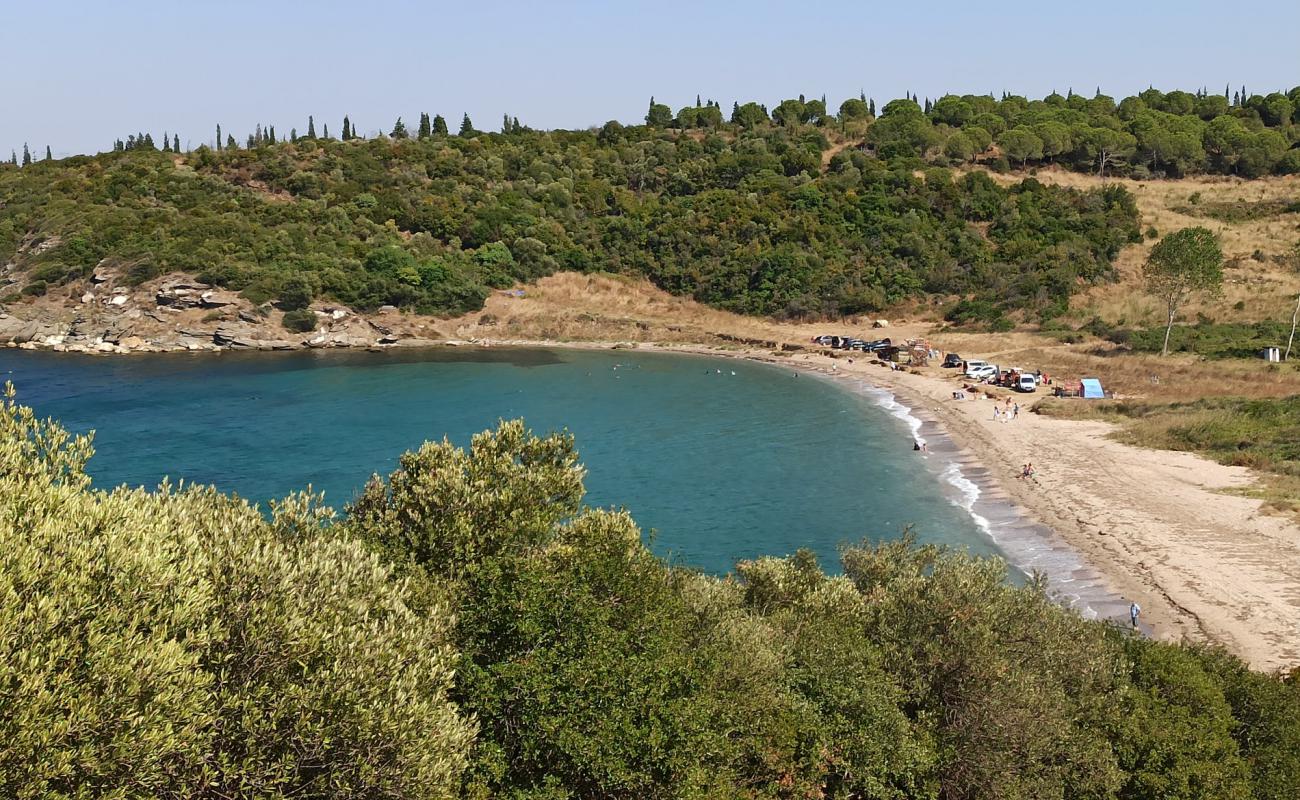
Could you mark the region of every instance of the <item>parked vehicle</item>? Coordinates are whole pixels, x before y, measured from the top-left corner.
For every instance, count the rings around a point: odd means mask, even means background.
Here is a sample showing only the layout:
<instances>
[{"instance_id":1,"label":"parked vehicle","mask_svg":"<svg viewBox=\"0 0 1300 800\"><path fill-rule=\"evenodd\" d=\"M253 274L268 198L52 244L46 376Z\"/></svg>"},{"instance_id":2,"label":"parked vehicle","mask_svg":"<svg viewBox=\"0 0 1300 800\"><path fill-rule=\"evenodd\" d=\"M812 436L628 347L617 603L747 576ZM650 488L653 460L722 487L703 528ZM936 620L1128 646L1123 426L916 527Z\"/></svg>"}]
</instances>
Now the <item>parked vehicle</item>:
<instances>
[{"instance_id":1,"label":"parked vehicle","mask_svg":"<svg viewBox=\"0 0 1300 800\"><path fill-rule=\"evenodd\" d=\"M979 360L971 360L966 362L965 373L968 377L974 377L973 370L979 370L991 366L987 361Z\"/></svg>"},{"instance_id":2,"label":"parked vehicle","mask_svg":"<svg viewBox=\"0 0 1300 800\"><path fill-rule=\"evenodd\" d=\"M970 366L969 363L965 374L968 377L978 380L996 379L999 373L997 366L983 362L976 366Z\"/></svg>"},{"instance_id":3,"label":"parked vehicle","mask_svg":"<svg viewBox=\"0 0 1300 800\"><path fill-rule=\"evenodd\" d=\"M1015 387L1016 390L1023 392L1035 392L1038 384L1036 377L1032 374L1026 373L1022 373L1019 377Z\"/></svg>"},{"instance_id":4,"label":"parked vehicle","mask_svg":"<svg viewBox=\"0 0 1300 800\"><path fill-rule=\"evenodd\" d=\"M962 367L963 362L959 354L953 353L948 353L945 357L942 363L942 368L957 368Z\"/></svg>"},{"instance_id":5,"label":"parked vehicle","mask_svg":"<svg viewBox=\"0 0 1300 800\"><path fill-rule=\"evenodd\" d=\"M876 340L866 343L864 350L867 352L877 352L892 346L892 340L887 337L885 338Z\"/></svg>"}]
</instances>

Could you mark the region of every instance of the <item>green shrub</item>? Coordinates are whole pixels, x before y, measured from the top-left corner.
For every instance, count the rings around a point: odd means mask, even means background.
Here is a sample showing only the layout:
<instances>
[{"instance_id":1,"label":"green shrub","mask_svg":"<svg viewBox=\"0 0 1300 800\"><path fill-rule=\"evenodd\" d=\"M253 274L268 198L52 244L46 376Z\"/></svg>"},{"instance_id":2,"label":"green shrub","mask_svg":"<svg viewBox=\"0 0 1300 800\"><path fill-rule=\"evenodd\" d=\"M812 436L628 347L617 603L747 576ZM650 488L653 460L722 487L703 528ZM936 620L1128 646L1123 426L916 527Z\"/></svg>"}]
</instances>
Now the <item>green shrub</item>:
<instances>
[{"instance_id":1,"label":"green shrub","mask_svg":"<svg viewBox=\"0 0 1300 800\"><path fill-rule=\"evenodd\" d=\"M307 333L316 329L318 322L317 314L308 309L298 309L284 314L281 323L284 328L299 333Z\"/></svg>"},{"instance_id":2,"label":"green shrub","mask_svg":"<svg viewBox=\"0 0 1300 800\"><path fill-rule=\"evenodd\" d=\"M27 284L21 291L22 296L38 297L46 294L48 287L47 282L43 280L36 280Z\"/></svg>"},{"instance_id":3,"label":"green shrub","mask_svg":"<svg viewBox=\"0 0 1300 800\"><path fill-rule=\"evenodd\" d=\"M413 608L408 590L365 548L322 527L329 515L303 495L275 504L269 521L255 508L205 488L94 491L83 468L92 451L87 437L73 437L12 404L11 394L0 408L0 582L6 597L0 634L0 795L13 798L120 796L209 798L259 796L446 798L455 795L474 730L447 697L456 655L449 642L450 615L437 606Z\"/></svg>"}]
</instances>

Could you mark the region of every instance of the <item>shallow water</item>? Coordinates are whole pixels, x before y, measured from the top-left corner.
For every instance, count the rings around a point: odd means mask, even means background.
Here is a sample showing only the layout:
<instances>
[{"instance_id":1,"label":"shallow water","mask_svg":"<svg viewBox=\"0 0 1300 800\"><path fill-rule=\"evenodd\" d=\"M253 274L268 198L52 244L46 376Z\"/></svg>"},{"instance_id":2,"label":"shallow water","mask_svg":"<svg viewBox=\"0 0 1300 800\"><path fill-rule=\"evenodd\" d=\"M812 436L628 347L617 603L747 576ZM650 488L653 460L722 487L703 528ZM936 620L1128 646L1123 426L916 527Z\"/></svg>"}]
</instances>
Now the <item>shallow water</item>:
<instances>
[{"instance_id":1,"label":"shallow water","mask_svg":"<svg viewBox=\"0 0 1300 800\"><path fill-rule=\"evenodd\" d=\"M940 542L987 554L996 550L965 509L954 487L940 480L912 448L913 428L869 396L790 368L727 359L626 351L446 348L415 351L187 354L108 358L0 349L0 379L15 383L20 402L80 433L94 428L97 453L89 467L97 486L156 485L164 476L213 485L260 502L312 484L340 509L372 473L393 470L399 453L445 435L458 445L504 418L523 417L537 433L565 428L572 432L588 472L588 505L627 507L642 526L654 551L712 572L725 573L740 559L812 548L832 571L840 543L893 538L911 524L922 541Z\"/></svg>"}]
</instances>

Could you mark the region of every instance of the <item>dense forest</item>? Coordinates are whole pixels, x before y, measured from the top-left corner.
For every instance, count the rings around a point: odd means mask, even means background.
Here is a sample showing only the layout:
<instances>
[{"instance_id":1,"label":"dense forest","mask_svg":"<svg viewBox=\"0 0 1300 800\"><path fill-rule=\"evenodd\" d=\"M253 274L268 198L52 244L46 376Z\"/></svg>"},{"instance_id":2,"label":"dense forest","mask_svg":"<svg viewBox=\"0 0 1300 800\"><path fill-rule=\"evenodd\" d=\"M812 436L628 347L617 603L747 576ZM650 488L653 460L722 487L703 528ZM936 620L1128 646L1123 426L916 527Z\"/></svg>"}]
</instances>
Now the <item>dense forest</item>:
<instances>
[{"instance_id":1,"label":"dense forest","mask_svg":"<svg viewBox=\"0 0 1300 800\"><path fill-rule=\"evenodd\" d=\"M487 291L561 270L608 271L645 276L669 291L738 312L800 318L868 313L909 299L933 296L949 304L948 318L1004 326L1011 311L1048 320L1064 310L1073 291L1111 276L1113 256L1140 233L1135 204L1120 184L1083 192L1041 184L1031 176L1005 187L972 167L974 161L996 171L1045 165L1147 178L1211 171L1246 176L1300 171L1300 90L1248 96L1244 89L1224 94L1147 91L1116 103L1106 96L1054 95L1033 102L1013 95L894 99L875 116L875 101L853 97L831 115L824 100L789 99L769 110L758 103L735 104L728 118L713 100L674 111L652 100L643 125L608 124L588 131L535 131L506 115L499 133L479 132L466 115L454 136L441 116L422 115L412 131L399 118L389 134L365 138L346 117L338 139L309 119L305 134L262 125L241 144L218 128L214 145L182 153L178 134L134 134L99 156L32 159L0 166L0 261L12 264L0 281L0 302L67 291L99 265L116 266L137 283L176 270L291 311L323 298L367 310L385 304L427 313L456 313L480 308Z\"/></svg>"},{"instance_id":2,"label":"dense forest","mask_svg":"<svg viewBox=\"0 0 1300 800\"><path fill-rule=\"evenodd\" d=\"M1220 650L1156 643L1059 607L1039 582L1013 586L1003 564L902 541L844 548L840 574L828 574L806 553L741 563L730 577L711 577L656 559L627 514L582 506L584 472L567 435L534 436L517 420L477 436L467 450L433 442L403 456L391 476L371 480L341 520L303 494L272 505L269 515L206 487L95 491L83 471L91 444L35 417L8 395L0 406L0 753L0 793L7 797L782 798L1252 798L1290 800L1300 795L1300 679L1256 673Z\"/></svg>"}]
</instances>

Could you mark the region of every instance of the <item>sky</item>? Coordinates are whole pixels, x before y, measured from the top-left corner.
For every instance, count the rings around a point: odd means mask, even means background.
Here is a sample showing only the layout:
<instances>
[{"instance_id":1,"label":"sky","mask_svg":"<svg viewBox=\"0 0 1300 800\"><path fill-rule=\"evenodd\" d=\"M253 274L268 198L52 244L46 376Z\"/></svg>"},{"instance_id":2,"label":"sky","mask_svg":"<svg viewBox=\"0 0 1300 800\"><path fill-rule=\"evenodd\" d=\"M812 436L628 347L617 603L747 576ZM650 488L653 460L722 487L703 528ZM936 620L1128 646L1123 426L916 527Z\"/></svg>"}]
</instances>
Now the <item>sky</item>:
<instances>
[{"instance_id":1,"label":"sky","mask_svg":"<svg viewBox=\"0 0 1300 800\"><path fill-rule=\"evenodd\" d=\"M733 101L757 100L771 107L786 97L826 95L830 109L861 90L881 104L910 91L924 98L950 93L1015 93L1038 98L1052 91L1104 92L1118 98L1149 87L1222 90L1226 83L1260 93L1300 85L1300 57L1292 33L1300 28L1300 2L1109 2L873 2L869 0L588 2L475 2L212 0L208 2L119 0L0 1L0 46L8 78L0 102L0 154L30 144L34 156L97 152L136 131L177 133L188 148L213 140L217 123L241 140L259 123L275 124L278 136L306 129L308 114L337 136L345 113L366 133L388 132L399 115L412 127L422 111L445 116L454 131L465 112L480 129L497 130L504 112L535 128L582 128L613 120L640 122L651 95L676 109L702 98L718 100L728 114Z\"/></svg>"}]
</instances>

